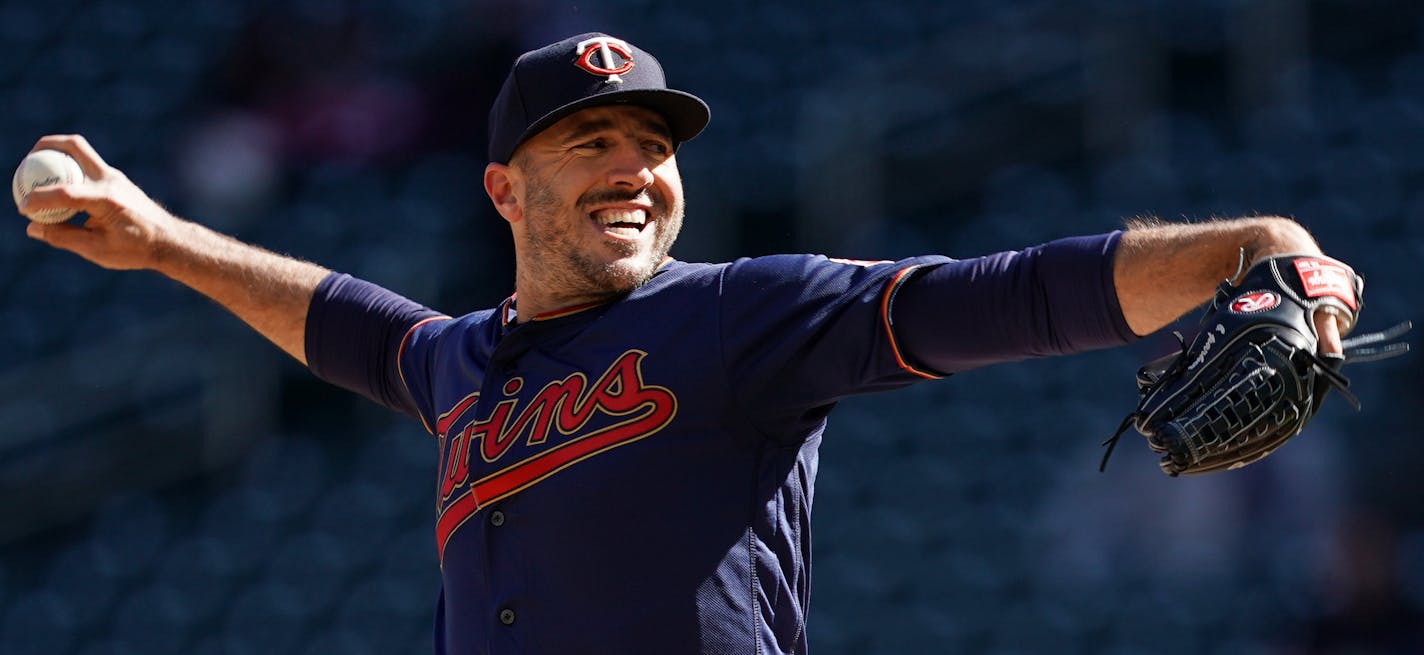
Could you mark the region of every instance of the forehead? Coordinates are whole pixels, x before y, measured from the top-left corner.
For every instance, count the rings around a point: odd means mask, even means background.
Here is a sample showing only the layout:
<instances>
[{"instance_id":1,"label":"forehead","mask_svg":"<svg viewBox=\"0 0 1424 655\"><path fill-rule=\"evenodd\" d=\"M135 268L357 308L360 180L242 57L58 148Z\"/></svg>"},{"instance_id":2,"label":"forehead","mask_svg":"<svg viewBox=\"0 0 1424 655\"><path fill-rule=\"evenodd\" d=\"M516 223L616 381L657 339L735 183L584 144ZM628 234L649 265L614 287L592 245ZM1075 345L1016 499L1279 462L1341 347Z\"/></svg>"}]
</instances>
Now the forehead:
<instances>
[{"instance_id":1,"label":"forehead","mask_svg":"<svg viewBox=\"0 0 1424 655\"><path fill-rule=\"evenodd\" d=\"M671 130L665 118L659 113L645 107L630 105L608 105L588 108L574 113L562 119L531 139L540 138L561 139L575 134L588 133L609 129L624 131L642 131L651 132L664 137L670 137Z\"/></svg>"}]
</instances>

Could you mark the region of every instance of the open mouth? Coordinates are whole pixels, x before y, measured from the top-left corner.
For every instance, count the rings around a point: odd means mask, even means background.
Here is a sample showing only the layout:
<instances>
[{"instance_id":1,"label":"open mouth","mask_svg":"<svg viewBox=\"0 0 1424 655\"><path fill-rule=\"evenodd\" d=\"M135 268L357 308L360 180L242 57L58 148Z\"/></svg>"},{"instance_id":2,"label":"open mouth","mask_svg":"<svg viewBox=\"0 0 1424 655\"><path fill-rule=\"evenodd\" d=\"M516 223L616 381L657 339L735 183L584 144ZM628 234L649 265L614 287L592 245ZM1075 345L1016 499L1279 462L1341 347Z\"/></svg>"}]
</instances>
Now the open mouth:
<instances>
[{"instance_id":1,"label":"open mouth","mask_svg":"<svg viewBox=\"0 0 1424 655\"><path fill-rule=\"evenodd\" d=\"M636 238L648 223L647 211L643 209L611 208L591 212L590 217L604 233L621 238Z\"/></svg>"}]
</instances>

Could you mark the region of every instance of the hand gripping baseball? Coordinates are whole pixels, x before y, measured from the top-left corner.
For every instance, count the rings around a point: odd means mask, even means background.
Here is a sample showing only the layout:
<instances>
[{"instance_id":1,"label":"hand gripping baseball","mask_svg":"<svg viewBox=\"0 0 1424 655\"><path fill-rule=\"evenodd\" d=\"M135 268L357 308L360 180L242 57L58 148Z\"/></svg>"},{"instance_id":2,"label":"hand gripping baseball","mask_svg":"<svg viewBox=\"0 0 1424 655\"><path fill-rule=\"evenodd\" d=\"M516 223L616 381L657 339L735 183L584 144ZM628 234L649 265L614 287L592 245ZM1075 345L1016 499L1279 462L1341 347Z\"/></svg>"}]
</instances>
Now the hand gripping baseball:
<instances>
[{"instance_id":1,"label":"hand gripping baseball","mask_svg":"<svg viewBox=\"0 0 1424 655\"><path fill-rule=\"evenodd\" d=\"M1362 305L1363 280L1343 263L1321 256L1286 255L1268 258L1253 265L1237 285L1224 281L1201 319L1202 330L1189 346L1178 333L1182 351L1147 364L1137 374L1141 401L1106 442L1101 471L1121 435L1132 424L1147 438L1150 448L1162 455L1160 466L1167 475L1196 474L1238 468L1265 457L1295 435L1312 419L1330 388L1336 390L1358 410L1360 406L1339 369L1346 362L1372 361L1400 355L1409 350L1406 343L1388 343L1411 328L1409 321L1383 331L1342 340L1342 354L1321 354L1315 318L1318 312L1332 313L1344 334L1354 326Z\"/></svg>"},{"instance_id":2,"label":"hand gripping baseball","mask_svg":"<svg viewBox=\"0 0 1424 655\"><path fill-rule=\"evenodd\" d=\"M53 135L40 138L33 150L52 149L67 153L77 161L84 172L86 180L72 185L39 187L28 196L22 208L26 211L66 208L86 212L89 218L81 225L31 223L27 228L27 235L55 247L70 251L102 267L113 269L153 268L159 256L166 231L176 220L120 172L109 166L81 135Z\"/></svg>"}]
</instances>

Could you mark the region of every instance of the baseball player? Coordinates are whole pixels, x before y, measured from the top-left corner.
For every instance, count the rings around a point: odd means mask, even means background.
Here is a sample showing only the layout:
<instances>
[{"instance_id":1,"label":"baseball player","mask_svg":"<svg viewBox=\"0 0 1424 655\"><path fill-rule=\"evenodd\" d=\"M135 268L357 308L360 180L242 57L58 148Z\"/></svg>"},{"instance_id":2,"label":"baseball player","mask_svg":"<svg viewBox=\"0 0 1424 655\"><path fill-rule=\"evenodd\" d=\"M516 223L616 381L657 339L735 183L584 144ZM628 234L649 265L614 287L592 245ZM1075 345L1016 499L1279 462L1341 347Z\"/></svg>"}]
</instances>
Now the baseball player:
<instances>
[{"instance_id":1,"label":"baseball player","mask_svg":"<svg viewBox=\"0 0 1424 655\"><path fill-rule=\"evenodd\" d=\"M112 269L154 269L216 300L321 377L411 416L426 428L437 451L434 542L443 575L434 623L436 653L804 653L811 574L810 516L821 433L839 398L887 390L997 362L1115 346L1152 332L1204 301L1240 264L1276 253L1321 253L1305 230L1284 218L1250 218L1194 225L1146 224L963 261L934 255L874 263L789 254L714 264L681 262L668 256L685 214L675 151L708 124L709 108L693 94L668 88L656 58L625 40L590 32L521 55L493 106L484 189L512 232L516 255L515 292L496 307L451 317L351 276L246 245L168 214L77 136L44 136L37 145L76 156L90 181L34 192L24 208L74 207L90 213L85 225L29 225L29 236ZM1318 317L1324 352L1341 348L1334 317Z\"/></svg>"}]
</instances>

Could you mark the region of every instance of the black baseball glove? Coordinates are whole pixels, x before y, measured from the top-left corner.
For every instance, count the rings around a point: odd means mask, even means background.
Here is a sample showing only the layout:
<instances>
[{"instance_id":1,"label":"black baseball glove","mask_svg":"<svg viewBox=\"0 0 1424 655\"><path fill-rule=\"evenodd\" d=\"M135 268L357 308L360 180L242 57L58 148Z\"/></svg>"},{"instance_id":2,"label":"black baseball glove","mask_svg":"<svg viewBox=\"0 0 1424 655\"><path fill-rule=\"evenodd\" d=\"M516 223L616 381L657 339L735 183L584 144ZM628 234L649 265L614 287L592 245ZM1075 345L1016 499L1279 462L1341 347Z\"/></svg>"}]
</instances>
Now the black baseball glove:
<instances>
[{"instance_id":1,"label":"black baseball glove","mask_svg":"<svg viewBox=\"0 0 1424 655\"><path fill-rule=\"evenodd\" d=\"M1344 355L1319 355L1313 317L1318 310L1337 315L1343 336L1354 326L1361 306L1363 280L1342 262L1319 256L1277 256L1255 263L1237 283L1222 282L1201 320L1202 329L1189 346L1178 332L1181 351L1145 365L1137 375L1140 403L1106 442L1101 471L1121 435L1132 425L1147 438L1149 446L1161 456L1160 466L1167 475L1198 474L1242 467L1268 455L1296 434L1311 420L1332 387L1358 410L1360 406L1339 369L1347 361L1372 361L1402 354L1409 349L1405 343L1387 343L1412 327L1407 321L1387 330L1343 340Z\"/></svg>"}]
</instances>

